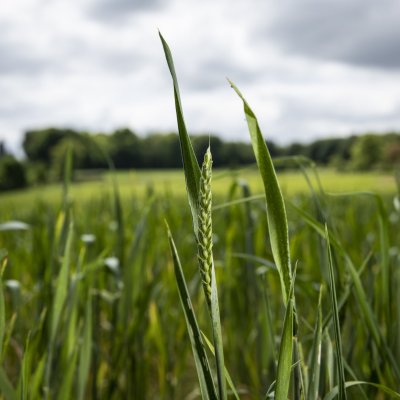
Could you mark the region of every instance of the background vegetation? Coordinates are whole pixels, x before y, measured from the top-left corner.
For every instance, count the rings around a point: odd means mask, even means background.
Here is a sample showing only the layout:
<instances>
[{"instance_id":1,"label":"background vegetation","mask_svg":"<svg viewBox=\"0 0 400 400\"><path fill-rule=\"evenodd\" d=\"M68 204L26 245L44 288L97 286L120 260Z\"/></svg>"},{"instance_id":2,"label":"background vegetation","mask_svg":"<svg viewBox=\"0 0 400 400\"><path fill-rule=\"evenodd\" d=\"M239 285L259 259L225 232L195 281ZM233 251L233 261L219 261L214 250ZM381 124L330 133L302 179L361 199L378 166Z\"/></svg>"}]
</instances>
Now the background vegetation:
<instances>
[{"instance_id":1,"label":"background vegetation","mask_svg":"<svg viewBox=\"0 0 400 400\"><path fill-rule=\"evenodd\" d=\"M25 160L21 161L7 153L4 142L0 147L0 191L23 187L28 184L33 184L57 181L62 177L63 165L67 151L71 147L74 157L74 167L79 170L103 170L109 168L103 153L109 155L116 169L152 169L181 168L181 155L177 133L154 133L142 138L129 129L120 129L110 134L79 132L68 129L48 128L50 129L33 130L26 132L23 142ZM304 156L321 166L333 168L340 171L391 171L400 165L400 134L394 132L383 134L372 133L344 138L321 139L308 144L296 143L283 147L268 141L271 157ZM210 140L213 149L214 167L237 167L253 164L255 160L250 143L231 142L222 140L218 136L194 135L192 139L195 154L200 160ZM280 168L288 167L281 164Z\"/></svg>"}]
</instances>

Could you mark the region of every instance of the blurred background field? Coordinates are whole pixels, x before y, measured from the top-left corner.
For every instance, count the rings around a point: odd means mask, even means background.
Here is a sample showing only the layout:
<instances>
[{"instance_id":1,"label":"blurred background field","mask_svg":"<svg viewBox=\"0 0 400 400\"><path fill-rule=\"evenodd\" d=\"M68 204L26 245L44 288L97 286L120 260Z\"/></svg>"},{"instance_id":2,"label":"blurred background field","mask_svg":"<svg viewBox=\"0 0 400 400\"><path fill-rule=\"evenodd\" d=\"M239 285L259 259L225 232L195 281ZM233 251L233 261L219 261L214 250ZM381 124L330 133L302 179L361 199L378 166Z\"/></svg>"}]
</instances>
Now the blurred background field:
<instances>
[{"instance_id":1,"label":"blurred background field","mask_svg":"<svg viewBox=\"0 0 400 400\"><path fill-rule=\"evenodd\" d=\"M81 202L99 199L106 194L110 195L112 191L112 176L114 176L118 184L121 196L124 200L134 197L142 198L152 192L162 195L172 194L177 197L186 196L184 176L180 170L133 170L118 172L96 172L95 176L86 173L76 174L77 182L72 184L70 190L70 196L77 201ZM381 172L339 172L333 169L318 169L321 185L326 192L372 191L382 194L390 194L396 191L395 178L393 174ZM54 183L11 192L7 192L0 195L0 204L3 208L3 212L8 205L17 209L25 205L39 200L46 202L53 203L60 200L62 195L61 184ZM251 166L243 170L215 170L213 190L216 196L222 200L233 180L237 177L246 181L253 193L262 193L262 183L258 171ZM278 172L282 190L284 194L290 197L297 194L306 194L309 190L306 180L301 172L291 170ZM311 174L310 179L316 184L315 177Z\"/></svg>"}]
</instances>

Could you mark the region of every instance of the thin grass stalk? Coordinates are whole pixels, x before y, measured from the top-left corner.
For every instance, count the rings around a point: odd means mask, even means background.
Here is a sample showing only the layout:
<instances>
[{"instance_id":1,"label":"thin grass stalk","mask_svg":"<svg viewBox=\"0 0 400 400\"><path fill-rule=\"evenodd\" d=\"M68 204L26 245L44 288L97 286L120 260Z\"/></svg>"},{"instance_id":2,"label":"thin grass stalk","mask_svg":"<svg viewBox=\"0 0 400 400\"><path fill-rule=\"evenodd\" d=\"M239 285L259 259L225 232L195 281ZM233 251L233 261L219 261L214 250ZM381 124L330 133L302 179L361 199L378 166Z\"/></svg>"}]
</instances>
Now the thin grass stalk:
<instances>
[{"instance_id":1,"label":"thin grass stalk","mask_svg":"<svg viewBox=\"0 0 400 400\"><path fill-rule=\"evenodd\" d=\"M7 253L5 250L1 250L2 254L0 254L0 361L2 361L3 357L3 340L5 336L6 319L5 316L5 303L3 285L3 272L7 263Z\"/></svg>"},{"instance_id":2,"label":"thin grass stalk","mask_svg":"<svg viewBox=\"0 0 400 400\"><path fill-rule=\"evenodd\" d=\"M334 333L335 337L336 357L338 377L338 387L339 389L338 394L339 400L346 400L347 398L346 390L345 385L345 380L343 363L342 346L340 330L340 326L338 310L334 275L333 266L332 256L330 246L329 235L327 226L325 224L325 236L327 244L328 252L329 269L330 277L330 289L332 306L334 323Z\"/></svg>"},{"instance_id":3,"label":"thin grass stalk","mask_svg":"<svg viewBox=\"0 0 400 400\"><path fill-rule=\"evenodd\" d=\"M318 305L317 312L317 319L315 325L313 337L313 341L311 353L310 373L309 386L307 392L307 400L318 400L318 393L320 380L321 364L322 342L322 300L323 286L320 289Z\"/></svg>"},{"instance_id":4,"label":"thin grass stalk","mask_svg":"<svg viewBox=\"0 0 400 400\"><path fill-rule=\"evenodd\" d=\"M289 294L288 303L287 303L282 335L279 352L278 359L277 374L275 392L275 400L287 400L290 385L292 366L293 344L293 331L294 309L293 290L289 290Z\"/></svg>"},{"instance_id":5,"label":"thin grass stalk","mask_svg":"<svg viewBox=\"0 0 400 400\"><path fill-rule=\"evenodd\" d=\"M348 388L355 386L364 385L373 387L380 390L382 392L387 394L393 399L395 399L400 400L400 393L399 393L388 387L384 385L370 382L358 381L349 381L345 383L345 387ZM333 400L337 395L338 397L339 390L338 386L335 386L329 393L324 396L323 400Z\"/></svg>"},{"instance_id":6,"label":"thin grass stalk","mask_svg":"<svg viewBox=\"0 0 400 400\"><path fill-rule=\"evenodd\" d=\"M178 254L172 235L167 224L167 230L169 242L174 264L174 271L181 303L184 313L188 332L190 339L201 391L203 400L217 400L218 398L215 389L210 367L206 353L202 337L193 308Z\"/></svg>"},{"instance_id":7,"label":"thin grass stalk","mask_svg":"<svg viewBox=\"0 0 400 400\"><path fill-rule=\"evenodd\" d=\"M46 398L51 398L51 385L50 387L52 368L52 364L56 341L56 335L60 322L67 295L69 283L69 273L71 261L72 248L72 244L74 236L74 226L72 220L69 226L68 235L61 267L57 280L52 308L50 326L50 337L47 356L44 389L45 387Z\"/></svg>"}]
</instances>

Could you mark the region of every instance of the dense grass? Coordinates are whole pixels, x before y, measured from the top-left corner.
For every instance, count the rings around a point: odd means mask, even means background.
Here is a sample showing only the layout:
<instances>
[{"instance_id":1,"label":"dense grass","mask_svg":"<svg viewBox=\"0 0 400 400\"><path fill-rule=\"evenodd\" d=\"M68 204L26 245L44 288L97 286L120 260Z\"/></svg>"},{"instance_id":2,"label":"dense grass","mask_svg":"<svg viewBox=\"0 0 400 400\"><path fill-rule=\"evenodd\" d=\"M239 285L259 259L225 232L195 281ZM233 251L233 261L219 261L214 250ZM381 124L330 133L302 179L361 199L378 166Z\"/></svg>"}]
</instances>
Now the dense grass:
<instances>
[{"instance_id":1,"label":"dense grass","mask_svg":"<svg viewBox=\"0 0 400 400\"><path fill-rule=\"evenodd\" d=\"M116 215L112 197L102 196L84 206L75 198L62 221L61 201L51 205L32 201L28 194L24 207L2 206L1 220L19 219L31 225L27 231L0 231L0 247L8 249L9 259L3 278L6 303L6 337L11 337L4 351L3 367L14 387L19 383L27 334L31 331L31 365L27 373L27 382L37 379L36 398L42 398L44 380L37 368L48 353L51 319L57 282L66 246L68 220L74 219L68 278L68 289L55 339L50 380L52 394L59 392L63 384L76 388L79 380L78 355L83 351L88 298L92 300L93 323L90 370L85 381L86 398L184 398L197 387L191 352L179 303L163 220L168 220L178 247L195 310L204 330L209 332L199 276L197 270L196 251L188 207L184 196L156 195L152 198L134 197L122 201L122 236L116 228ZM278 278L267 241L268 233L263 199L222 208L214 212L214 253L218 282L225 349L225 362L243 398L260 398L275 378L277 354L284 314ZM324 214L357 269L362 267L361 282L379 328L396 360L400 359L398 286L400 282L398 237L399 215L393 207L392 196L385 196L387 245L380 241L378 208L373 197L355 195L351 197L320 197ZM341 330L347 379L377 382L399 389L398 382L373 339L358 300L343 257L336 253L337 294L346 300L340 312ZM299 262L296 283L296 300L299 317L299 335L306 361L311 350L320 283L328 282L326 248L317 234L294 208L288 207L288 214L292 259ZM324 369L321 373L321 393L326 393L336 382L334 370L329 363L333 353L333 331L324 329L323 354ZM310 195L296 195L290 200L307 213L318 217L315 200ZM244 186L232 185L231 195L217 196L215 202L242 198ZM384 257L383 251L387 252L390 275L389 287L385 287L382 272ZM114 267L105 259L123 254L120 266ZM330 313L329 297L323 296L323 318ZM65 382L65 370L75 361L70 384ZM95 242L87 245L81 240L82 234L94 234ZM388 313L383 300L386 289L391 294ZM377 390L366 388L367 398L376 398ZM362 395L358 388L352 388L354 399ZM84 271L83 279L77 280L79 271Z\"/></svg>"}]
</instances>

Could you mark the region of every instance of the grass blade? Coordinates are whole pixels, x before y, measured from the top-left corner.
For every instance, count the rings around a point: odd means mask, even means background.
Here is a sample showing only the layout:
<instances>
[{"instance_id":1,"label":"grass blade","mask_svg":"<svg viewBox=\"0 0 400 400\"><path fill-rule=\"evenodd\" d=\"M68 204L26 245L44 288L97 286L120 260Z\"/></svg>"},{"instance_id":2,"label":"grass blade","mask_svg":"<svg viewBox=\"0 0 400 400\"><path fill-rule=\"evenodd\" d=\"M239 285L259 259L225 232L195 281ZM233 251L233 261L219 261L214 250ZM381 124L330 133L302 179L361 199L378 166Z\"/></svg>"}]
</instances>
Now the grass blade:
<instances>
[{"instance_id":1,"label":"grass blade","mask_svg":"<svg viewBox=\"0 0 400 400\"><path fill-rule=\"evenodd\" d=\"M68 146L67 152L65 156L64 178L63 183L63 205L65 209L66 210L68 206L69 198L69 189L73 174L73 151L72 146Z\"/></svg>"},{"instance_id":2,"label":"grass blade","mask_svg":"<svg viewBox=\"0 0 400 400\"><path fill-rule=\"evenodd\" d=\"M20 374L19 391L18 389L19 395L19 400L28 400L28 389L30 373L31 363L31 357L32 357L30 345L31 332L29 332L27 337L25 349L22 362L22 366Z\"/></svg>"},{"instance_id":3,"label":"grass blade","mask_svg":"<svg viewBox=\"0 0 400 400\"><path fill-rule=\"evenodd\" d=\"M168 66L173 82L175 105L180 143L187 190L189 202L193 220L194 230L196 237L198 233L198 205L197 203L199 192L200 168L197 160L189 137L187 131L184 119L179 90L178 82L171 52L168 45L161 34L159 33Z\"/></svg>"},{"instance_id":4,"label":"grass blade","mask_svg":"<svg viewBox=\"0 0 400 400\"><path fill-rule=\"evenodd\" d=\"M71 261L72 246L74 229L72 220L69 225L68 234L61 267L57 280L56 285L50 324L50 337L48 355L46 367L45 384L46 398L50 398L50 379L52 367L53 354L55 345L56 334L60 321L62 313L67 296L69 281L69 273Z\"/></svg>"},{"instance_id":5,"label":"grass blade","mask_svg":"<svg viewBox=\"0 0 400 400\"><path fill-rule=\"evenodd\" d=\"M329 271L330 281L329 279L331 297L333 314L334 326L335 341L336 349L336 357L338 376L338 394L339 400L344 400L347 398L346 394L345 385L345 381L343 364L342 347L340 330L340 326L336 293L335 282L333 267L333 263L331 251L330 246L329 235L327 226L325 224L325 235L328 251L328 261Z\"/></svg>"},{"instance_id":6,"label":"grass blade","mask_svg":"<svg viewBox=\"0 0 400 400\"><path fill-rule=\"evenodd\" d=\"M226 380L234 396L237 400L240 400L238 393L235 387L231 377L226 367L224 369ZM215 356L215 351L214 347L210 341L207 337L203 332L201 332L203 337L203 338L212 354Z\"/></svg>"},{"instance_id":7,"label":"grass blade","mask_svg":"<svg viewBox=\"0 0 400 400\"><path fill-rule=\"evenodd\" d=\"M227 397L226 389L225 370L223 348L222 334L220 318L217 288L214 263L212 263L212 268L211 273L212 277L211 282L211 312L212 326L215 350L218 382L219 396L220 400L225 400Z\"/></svg>"},{"instance_id":8,"label":"grass blade","mask_svg":"<svg viewBox=\"0 0 400 400\"><path fill-rule=\"evenodd\" d=\"M71 398L73 388L76 366L77 362L78 352L76 348L75 348L68 362L67 368L64 372L62 383L59 392L57 396L57 400L67 400Z\"/></svg>"},{"instance_id":9,"label":"grass blade","mask_svg":"<svg viewBox=\"0 0 400 400\"><path fill-rule=\"evenodd\" d=\"M3 397L7 400L16 400L17 398L17 394L5 371L4 371L3 367L0 367L0 392Z\"/></svg>"},{"instance_id":10,"label":"grass blade","mask_svg":"<svg viewBox=\"0 0 400 400\"><path fill-rule=\"evenodd\" d=\"M400 399L400 393L397 392L391 389L384 385L369 382L359 381L350 381L345 383L345 387L348 388L353 386L362 385L366 385L374 387L389 395L392 398L396 399ZM323 400L333 400L338 394L339 390L338 386L336 386L325 396Z\"/></svg>"},{"instance_id":11,"label":"grass blade","mask_svg":"<svg viewBox=\"0 0 400 400\"><path fill-rule=\"evenodd\" d=\"M51 322L50 341L53 343L55 339L56 332L58 327L62 312L62 311L67 295L69 280L69 271L70 267L71 259L73 236L73 223L71 222L69 226L68 234L62 264L57 280L56 289L53 307Z\"/></svg>"},{"instance_id":12,"label":"grass blade","mask_svg":"<svg viewBox=\"0 0 400 400\"><path fill-rule=\"evenodd\" d=\"M80 351L79 358L78 385L78 400L84 399L85 393L86 384L89 376L91 360L92 342L92 302L90 293L87 300L86 308L82 347Z\"/></svg>"},{"instance_id":13,"label":"grass blade","mask_svg":"<svg viewBox=\"0 0 400 400\"><path fill-rule=\"evenodd\" d=\"M310 381L307 396L307 400L318 400L318 393L320 376L321 364L322 340L322 310L321 306L323 289L321 287L319 296L317 318L314 331L314 336L313 340L311 356L310 373Z\"/></svg>"},{"instance_id":14,"label":"grass blade","mask_svg":"<svg viewBox=\"0 0 400 400\"><path fill-rule=\"evenodd\" d=\"M0 256L0 360L2 360L3 341L5 333L5 304L3 286L2 274L6 265L7 256L7 252L4 250L0 250L1 251Z\"/></svg>"},{"instance_id":15,"label":"grass blade","mask_svg":"<svg viewBox=\"0 0 400 400\"><path fill-rule=\"evenodd\" d=\"M290 385L292 365L293 341L294 297L293 299L293 286L289 293L289 298L287 303L282 336L279 352L278 359L277 373L275 393L275 400L287 400Z\"/></svg>"},{"instance_id":16,"label":"grass blade","mask_svg":"<svg viewBox=\"0 0 400 400\"><path fill-rule=\"evenodd\" d=\"M185 318L194 356L196 368L199 380L201 393L204 399L214 400L218 399L213 381L209 364L201 334L190 298L189 293L175 244L168 225L167 226L167 230L170 247L173 259L175 276L182 307L184 312Z\"/></svg>"},{"instance_id":17,"label":"grass blade","mask_svg":"<svg viewBox=\"0 0 400 400\"><path fill-rule=\"evenodd\" d=\"M277 266L280 276L284 303L288 304L288 298L291 282L291 271L289 247L289 240L287 220L285 206L272 160L258 124L257 118L244 98L236 86L229 80L232 87L243 101L244 109L253 148L259 170L263 181L267 206L268 227L269 231L271 246L275 262Z\"/></svg>"},{"instance_id":18,"label":"grass blade","mask_svg":"<svg viewBox=\"0 0 400 400\"><path fill-rule=\"evenodd\" d=\"M381 197L375 194L375 198L377 202L379 214L378 220L379 222L379 232L380 242L381 252L380 250L381 258L382 284L382 298L383 314L385 318L386 325L389 327L391 320L391 288L390 279L389 246L389 220L385 206L383 201ZM390 334L389 329L387 329L387 338Z\"/></svg>"}]
</instances>

